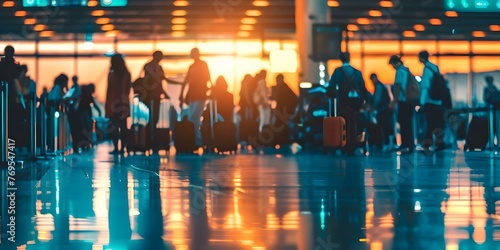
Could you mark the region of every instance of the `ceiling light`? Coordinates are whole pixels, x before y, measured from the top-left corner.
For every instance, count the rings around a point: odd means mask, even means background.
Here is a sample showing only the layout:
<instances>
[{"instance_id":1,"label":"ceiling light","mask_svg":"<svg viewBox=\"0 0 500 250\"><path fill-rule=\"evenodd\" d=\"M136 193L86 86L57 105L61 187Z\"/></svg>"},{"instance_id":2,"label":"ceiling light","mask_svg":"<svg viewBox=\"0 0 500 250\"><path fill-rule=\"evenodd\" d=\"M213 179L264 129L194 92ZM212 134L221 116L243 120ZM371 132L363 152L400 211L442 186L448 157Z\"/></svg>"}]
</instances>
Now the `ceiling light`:
<instances>
[{"instance_id":1,"label":"ceiling light","mask_svg":"<svg viewBox=\"0 0 500 250\"><path fill-rule=\"evenodd\" d=\"M93 0L89 0L87 4L89 7L94 7L98 6L98 1Z\"/></svg>"},{"instance_id":2,"label":"ceiling light","mask_svg":"<svg viewBox=\"0 0 500 250\"><path fill-rule=\"evenodd\" d=\"M261 11L257 10L248 10L244 13L248 16L261 16L262 12L261 14Z\"/></svg>"},{"instance_id":3,"label":"ceiling light","mask_svg":"<svg viewBox=\"0 0 500 250\"><path fill-rule=\"evenodd\" d=\"M380 17L382 16L382 12L378 10L371 10L368 12L369 16L374 17Z\"/></svg>"},{"instance_id":4,"label":"ceiling light","mask_svg":"<svg viewBox=\"0 0 500 250\"><path fill-rule=\"evenodd\" d=\"M431 18L429 21L431 25L437 26L442 25L442 21L440 19L436 18Z\"/></svg>"},{"instance_id":5,"label":"ceiling light","mask_svg":"<svg viewBox=\"0 0 500 250\"><path fill-rule=\"evenodd\" d=\"M99 18L96 20L96 24L101 24L99 25L107 24L111 21L110 20L109 18Z\"/></svg>"},{"instance_id":6,"label":"ceiling light","mask_svg":"<svg viewBox=\"0 0 500 250\"><path fill-rule=\"evenodd\" d=\"M500 30L500 25L490 25L490 27L489 27L491 31L499 32Z\"/></svg>"},{"instance_id":7,"label":"ceiling light","mask_svg":"<svg viewBox=\"0 0 500 250\"><path fill-rule=\"evenodd\" d=\"M54 31L51 31L48 30L40 32L39 36L42 37L52 37L54 35Z\"/></svg>"},{"instance_id":8,"label":"ceiling light","mask_svg":"<svg viewBox=\"0 0 500 250\"><path fill-rule=\"evenodd\" d=\"M34 18L27 18L24 20L24 24L27 25L32 25L36 24L36 19Z\"/></svg>"},{"instance_id":9,"label":"ceiling light","mask_svg":"<svg viewBox=\"0 0 500 250\"><path fill-rule=\"evenodd\" d=\"M256 24L256 22L257 22L255 18L242 18L241 21L242 24Z\"/></svg>"},{"instance_id":10,"label":"ceiling light","mask_svg":"<svg viewBox=\"0 0 500 250\"><path fill-rule=\"evenodd\" d=\"M367 18L358 18L357 21L358 24L363 25L367 25L371 23L369 19Z\"/></svg>"},{"instance_id":11,"label":"ceiling light","mask_svg":"<svg viewBox=\"0 0 500 250\"><path fill-rule=\"evenodd\" d=\"M257 0L253 2L253 4L254 6L263 7L269 6L269 2L264 0Z\"/></svg>"},{"instance_id":12,"label":"ceiling light","mask_svg":"<svg viewBox=\"0 0 500 250\"><path fill-rule=\"evenodd\" d=\"M349 30L348 35L349 38L354 38L355 35L354 32L350 32Z\"/></svg>"},{"instance_id":13,"label":"ceiling light","mask_svg":"<svg viewBox=\"0 0 500 250\"><path fill-rule=\"evenodd\" d=\"M183 31L174 31L173 33L172 31L172 36L175 37L183 37L185 36L185 32Z\"/></svg>"},{"instance_id":14,"label":"ceiling light","mask_svg":"<svg viewBox=\"0 0 500 250\"><path fill-rule=\"evenodd\" d=\"M481 38L486 37L486 35L484 31L474 31L473 30L472 35L477 38Z\"/></svg>"},{"instance_id":15,"label":"ceiling light","mask_svg":"<svg viewBox=\"0 0 500 250\"><path fill-rule=\"evenodd\" d=\"M189 5L189 2L184 0L177 0L173 2L174 6L180 7L184 7Z\"/></svg>"},{"instance_id":16,"label":"ceiling light","mask_svg":"<svg viewBox=\"0 0 500 250\"><path fill-rule=\"evenodd\" d=\"M239 37L249 37L250 36L250 32L246 31L239 31L238 34Z\"/></svg>"},{"instance_id":17,"label":"ceiling light","mask_svg":"<svg viewBox=\"0 0 500 250\"><path fill-rule=\"evenodd\" d=\"M413 31L411 31L407 30L409 31L404 31L403 34L404 37L411 37L409 38L413 37L416 37L416 33Z\"/></svg>"},{"instance_id":18,"label":"ceiling light","mask_svg":"<svg viewBox=\"0 0 500 250\"><path fill-rule=\"evenodd\" d=\"M103 16L104 16L105 12L104 10L95 10L91 12L91 15L96 17Z\"/></svg>"},{"instance_id":19,"label":"ceiling light","mask_svg":"<svg viewBox=\"0 0 500 250\"><path fill-rule=\"evenodd\" d=\"M108 31L104 34L108 37L115 37L119 35L119 31L117 30L111 30L113 31Z\"/></svg>"},{"instance_id":20,"label":"ceiling light","mask_svg":"<svg viewBox=\"0 0 500 250\"><path fill-rule=\"evenodd\" d=\"M172 28L172 30L177 31L182 31L186 30L186 25L173 25Z\"/></svg>"},{"instance_id":21,"label":"ceiling light","mask_svg":"<svg viewBox=\"0 0 500 250\"><path fill-rule=\"evenodd\" d=\"M172 13L173 16L185 16L187 15L187 11L185 10L174 10Z\"/></svg>"},{"instance_id":22,"label":"ceiling light","mask_svg":"<svg viewBox=\"0 0 500 250\"><path fill-rule=\"evenodd\" d=\"M27 12L25 11L16 11L15 14L16 17L23 17L27 15Z\"/></svg>"},{"instance_id":23,"label":"ceiling light","mask_svg":"<svg viewBox=\"0 0 500 250\"><path fill-rule=\"evenodd\" d=\"M327 3L329 7L339 7L339 2L335 0L329 0Z\"/></svg>"},{"instance_id":24,"label":"ceiling light","mask_svg":"<svg viewBox=\"0 0 500 250\"><path fill-rule=\"evenodd\" d=\"M421 32L425 31L425 26L421 24L416 24L415 26L414 24L414 29L415 31L419 31Z\"/></svg>"},{"instance_id":25,"label":"ceiling light","mask_svg":"<svg viewBox=\"0 0 500 250\"><path fill-rule=\"evenodd\" d=\"M353 24L349 24L348 26L347 24L347 29L350 31L358 31L359 29L359 27L357 25Z\"/></svg>"},{"instance_id":26,"label":"ceiling light","mask_svg":"<svg viewBox=\"0 0 500 250\"><path fill-rule=\"evenodd\" d=\"M394 7L394 5L392 1L388 1L384 0L385 1L380 1L380 6L386 8L390 8Z\"/></svg>"},{"instance_id":27,"label":"ceiling light","mask_svg":"<svg viewBox=\"0 0 500 250\"><path fill-rule=\"evenodd\" d=\"M454 11L446 11L445 14L447 17L458 17L458 13Z\"/></svg>"},{"instance_id":28,"label":"ceiling light","mask_svg":"<svg viewBox=\"0 0 500 250\"><path fill-rule=\"evenodd\" d=\"M46 25L40 24L34 26L34 31L42 31L46 29Z\"/></svg>"},{"instance_id":29,"label":"ceiling light","mask_svg":"<svg viewBox=\"0 0 500 250\"><path fill-rule=\"evenodd\" d=\"M103 25L101 28L101 30L106 31L111 31L115 29L115 26L112 24L105 24L107 25Z\"/></svg>"},{"instance_id":30,"label":"ceiling light","mask_svg":"<svg viewBox=\"0 0 500 250\"><path fill-rule=\"evenodd\" d=\"M14 1L11 1L7 0L3 2L3 7L8 8L14 7L15 5Z\"/></svg>"},{"instance_id":31,"label":"ceiling light","mask_svg":"<svg viewBox=\"0 0 500 250\"><path fill-rule=\"evenodd\" d=\"M254 29L255 28L251 25L240 25L240 30L245 31L250 31Z\"/></svg>"},{"instance_id":32,"label":"ceiling light","mask_svg":"<svg viewBox=\"0 0 500 250\"><path fill-rule=\"evenodd\" d=\"M172 19L172 24L185 24L187 23L187 19L182 17L177 17Z\"/></svg>"}]
</instances>

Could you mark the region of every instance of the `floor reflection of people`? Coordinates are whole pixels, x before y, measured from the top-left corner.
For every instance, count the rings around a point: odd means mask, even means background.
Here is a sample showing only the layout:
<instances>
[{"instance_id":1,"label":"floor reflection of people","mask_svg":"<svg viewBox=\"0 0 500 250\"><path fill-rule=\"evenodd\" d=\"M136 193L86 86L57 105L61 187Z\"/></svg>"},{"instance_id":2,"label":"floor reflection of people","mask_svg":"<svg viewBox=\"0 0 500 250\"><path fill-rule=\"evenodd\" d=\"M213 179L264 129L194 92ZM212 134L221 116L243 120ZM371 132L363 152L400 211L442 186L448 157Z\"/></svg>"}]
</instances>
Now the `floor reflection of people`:
<instances>
[{"instance_id":1,"label":"floor reflection of people","mask_svg":"<svg viewBox=\"0 0 500 250\"><path fill-rule=\"evenodd\" d=\"M109 244L110 248L123 248L127 245L131 238L132 231L129 213L128 190L128 185L127 170L124 166L114 165L110 171L110 186L108 215L109 229Z\"/></svg>"},{"instance_id":2,"label":"floor reflection of people","mask_svg":"<svg viewBox=\"0 0 500 250\"><path fill-rule=\"evenodd\" d=\"M324 165L324 169L320 166L308 166L300 165L299 186L300 184L299 195L301 200L305 199L307 202L302 203L300 207L302 214L310 211L312 215L313 239L308 241L311 245L302 247L305 249L326 249L359 250L368 249L366 243L365 222L366 206L365 199L364 168L359 159L353 158L336 158Z\"/></svg>"},{"instance_id":3,"label":"floor reflection of people","mask_svg":"<svg viewBox=\"0 0 500 250\"><path fill-rule=\"evenodd\" d=\"M397 190L398 195L397 202L397 208L394 214L395 221L394 232L393 249L445 249L446 247L444 232L445 228L444 219L445 214L442 212L441 205L447 198L447 185L450 163L445 161L445 157L419 157L418 161L416 165L413 156L406 156L401 158L400 166L403 171L399 171Z\"/></svg>"},{"instance_id":4,"label":"floor reflection of people","mask_svg":"<svg viewBox=\"0 0 500 250\"><path fill-rule=\"evenodd\" d=\"M189 249L192 250L204 250L209 249L210 227L208 223L207 205L207 201L206 178L202 172L203 164L201 159L189 159L189 161L176 161L179 170L186 174L189 180L188 194L189 200L189 223L188 225L190 238Z\"/></svg>"}]
</instances>

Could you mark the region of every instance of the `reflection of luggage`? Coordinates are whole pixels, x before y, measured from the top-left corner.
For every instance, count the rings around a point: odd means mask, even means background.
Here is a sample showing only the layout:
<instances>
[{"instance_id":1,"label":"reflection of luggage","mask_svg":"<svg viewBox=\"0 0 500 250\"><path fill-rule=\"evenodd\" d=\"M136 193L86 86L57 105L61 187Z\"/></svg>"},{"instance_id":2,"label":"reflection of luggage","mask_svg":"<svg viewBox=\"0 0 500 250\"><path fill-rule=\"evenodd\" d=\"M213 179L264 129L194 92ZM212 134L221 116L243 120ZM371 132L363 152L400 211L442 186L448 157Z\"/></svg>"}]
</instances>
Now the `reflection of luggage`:
<instances>
[{"instance_id":1,"label":"reflection of luggage","mask_svg":"<svg viewBox=\"0 0 500 250\"><path fill-rule=\"evenodd\" d=\"M177 153L191 153L197 149L196 144L195 126L192 122L188 121L187 116L185 116L181 122L176 122L174 126L174 132L175 130L174 139L174 145L176 149Z\"/></svg>"},{"instance_id":2,"label":"reflection of luggage","mask_svg":"<svg viewBox=\"0 0 500 250\"><path fill-rule=\"evenodd\" d=\"M129 137L129 141L127 145L127 151L130 152L144 152L150 149L148 147L147 144L147 135L146 130L144 126L139 124L133 124L131 127Z\"/></svg>"},{"instance_id":3,"label":"reflection of luggage","mask_svg":"<svg viewBox=\"0 0 500 250\"><path fill-rule=\"evenodd\" d=\"M489 122L487 117L474 116L470 123L464 148L465 151L479 149L484 150L488 141L489 133Z\"/></svg>"}]
</instances>

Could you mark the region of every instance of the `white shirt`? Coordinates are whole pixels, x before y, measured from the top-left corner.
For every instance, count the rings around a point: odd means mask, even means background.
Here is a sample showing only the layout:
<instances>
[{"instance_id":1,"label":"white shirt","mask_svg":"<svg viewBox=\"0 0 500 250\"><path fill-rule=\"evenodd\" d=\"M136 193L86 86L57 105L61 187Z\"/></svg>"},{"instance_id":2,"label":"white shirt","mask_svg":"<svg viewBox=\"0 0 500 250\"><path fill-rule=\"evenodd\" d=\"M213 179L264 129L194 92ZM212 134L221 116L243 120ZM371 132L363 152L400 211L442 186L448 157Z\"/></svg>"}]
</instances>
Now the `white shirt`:
<instances>
[{"instance_id":1,"label":"white shirt","mask_svg":"<svg viewBox=\"0 0 500 250\"><path fill-rule=\"evenodd\" d=\"M435 100L431 99L429 95L429 91L431 86L432 79L435 73L433 72L440 72L438 66L430 62L426 62L424 65L425 67L423 71L422 78L421 83L420 81L421 96L420 101L422 105L428 104L441 105L442 105L442 101L440 100Z\"/></svg>"},{"instance_id":2,"label":"white shirt","mask_svg":"<svg viewBox=\"0 0 500 250\"><path fill-rule=\"evenodd\" d=\"M406 102L406 100L405 91L408 84L408 76L409 70L406 66L402 65L400 65L396 70L395 80L394 83L395 85L400 84L401 86L401 90L399 94L399 101L402 102Z\"/></svg>"}]
</instances>

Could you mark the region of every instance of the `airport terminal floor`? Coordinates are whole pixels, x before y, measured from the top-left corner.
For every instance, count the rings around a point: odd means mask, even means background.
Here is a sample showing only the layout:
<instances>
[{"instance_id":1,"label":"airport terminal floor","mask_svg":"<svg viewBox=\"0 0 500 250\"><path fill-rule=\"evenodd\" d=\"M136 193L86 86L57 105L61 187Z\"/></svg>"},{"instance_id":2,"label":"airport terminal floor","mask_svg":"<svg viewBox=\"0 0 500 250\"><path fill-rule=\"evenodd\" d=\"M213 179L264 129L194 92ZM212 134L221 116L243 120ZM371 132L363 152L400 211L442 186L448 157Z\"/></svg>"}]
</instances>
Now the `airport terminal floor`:
<instances>
[{"instance_id":1,"label":"airport terminal floor","mask_svg":"<svg viewBox=\"0 0 500 250\"><path fill-rule=\"evenodd\" d=\"M291 151L287 148L259 154L243 151L236 155L161 155L114 156L107 154L112 147L104 142L91 151L34 163L26 162L24 168L31 169L23 178L19 172L17 203L16 242L25 242L19 249L53 250L138 249L177 249L206 250L269 249L273 250L394 249L499 249L498 217L495 202L499 197L496 191L500 181L497 173L500 156L492 152L468 152L447 150L436 154L417 153L401 155L371 151L369 156L360 155L353 157Z\"/></svg>"}]
</instances>

